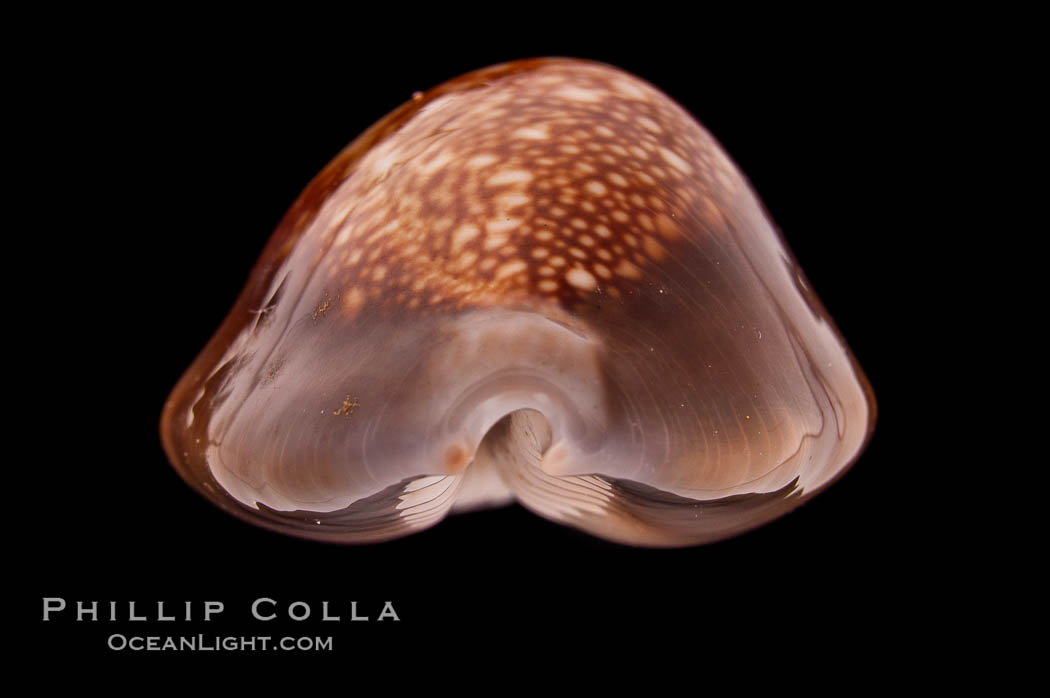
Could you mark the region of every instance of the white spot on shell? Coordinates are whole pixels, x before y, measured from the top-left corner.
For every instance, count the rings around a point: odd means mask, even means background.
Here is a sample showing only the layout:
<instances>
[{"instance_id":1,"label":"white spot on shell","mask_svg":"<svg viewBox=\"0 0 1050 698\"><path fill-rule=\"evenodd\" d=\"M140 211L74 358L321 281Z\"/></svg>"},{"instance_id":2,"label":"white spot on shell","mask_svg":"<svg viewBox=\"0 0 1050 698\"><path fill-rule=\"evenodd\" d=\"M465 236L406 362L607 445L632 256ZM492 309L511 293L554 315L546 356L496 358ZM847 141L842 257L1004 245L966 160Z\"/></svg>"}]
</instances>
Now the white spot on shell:
<instances>
[{"instance_id":1,"label":"white spot on shell","mask_svg":"<svg viewBox=\"0 0 1050 698\"><path fill-rule=\"evenodd\" d=\"M492 187L503 186L513 184L524 184L530 182L534 176L529 171L520 169L513 169L511 170L503 170L491 176L486 182L487 185Z\"/></svg>"},{"instance_id":2,"label":"white spot on shell","mask_svg":"<svg viewBox=\"0 0 1050 698\"><path fill-rule=\"evenodd\" d=\"M354 287L342 295L342 302L345 312L350 315L355 315L361 308L365 300L364 295L360 288Z\"/></svg>"},{"instance_id":3,"label":"white spot on shell","mask_svg":"<svg viewBox=\"0 0 1050 698\"><path fill-rule=\"evenodd\" d=\"M666 162L676 169L685 174L691 174L692 170L691 166L675 152L665 147L660 147L660 153Z\"/></svg>"},{"instance_id":4,"label":"white spot on shell","mask_svg":"<svg viewBox=\"0 0 1050 698\"><path fill-rule=\"evenodd\" d=\"M479 169L494 163L499 159L494 154L481 154L473 157L465 163L467 167L473 169Z\"/></svg>"},{"instance_id":5,"label":"white spot on shell","mask_svg":"<svg viewBox=\"0 0 1050 698\"><path fill-rule=\"evenodd\" d=\"M588 192L597 197L601 197L606 195L608 191L605 185L598 181L594 180L588 182L585 187Z\"/></svg>"},{"instance_id":6,"label":"white spot on shell","mask_svg":"<svg viewBox=\"0 0 1050 698\"><path fill-rule=\"evenodd\" d=\"M614 88L623 95L639 101L647 101L648 97L645 92L632 82L625 79L617 79L612 82Z\"/></svg>"},{"instance_id":7,"label":"white spot on shell","mask_svg":"<svg viewBox=\"0 0 1050 698\"><path fill-rule=\"evenodd\" d=\"M663 132L660 126L651 119L645 116L641 116L636 119L636 122L648 131L659 134Z\"/></svg>"},{"instance_id":8,"label":"white spot on shell","mask_svg":"<svg viewBox=\"0 0 1050 698\"><path fill-rule=\"evenodd\" d=\"M531 199L527 194L521 193L508 193L497 198L497 204L509 210L528 203Z\"/></svg>"},{"instance_id":9,"label":"white spot on shell","mask_svg":"<svg viewBox=\"0 0 1050 698\"><path fill-rule=\"evenodd\" d=\"M533 140L545 140L550 137L546 127L526 126L515 131L510 135L514 138Z\"/></svg>"},{"instance_id":10,"label":"white spot on shell","mask_svg":"<svg viewBox=\"0 0 1050 698\"><path fill-rule=\"evenodd\" d=\"M593 90L577 86L570 85L566 85L552 92L551 95L572 101L579 101L592 103L602 101L604 95L601 91Z\"/></svg>"},{"instance_id":11,"label":"white spot on shell","mask_svg":"<svg viewBox=\"0 0 1050 698\"><path fill-rule=\"evenodd\" d=\"M537 287L540 291L547 292L552 292L558 289L558 282L551 279L545 279L537 282Z\"/></svg>"},{"instance_id":12,"label":"white spot on shell","mask_svg":"<svg viewBox=\"0 0 1050 698\"><path fill-rule=\"evenodd\" d=\"M629 261L624 258L615 269L615 273L625 278L632 279L637 279L641 278L641 272L639 268Z\"/></svg>"},{"instance_id":13,"label":"white spot on shell","mask_svg":"<svg viewBox=\"0 0 1050 698\"><path fill-rule=\"evenodd\" d=\"M477 236L480 232L477 226L468 223L461 226L453 233L451 244L451 251L456 254L464 244Z\"/></svg>"},{"instance_id":14,"label":"white spot on shell","mask_svg":"<svg viewBox=\"0 0 1050 698\"><path fill-rule=\"evenodd\" d=\"M499 235L507 232L517 227L522 223L522 219L512 218L506 218L503 219L486 222L486 230L491 235Z\"/></svg>"},{"instance_id":15,"label":"white spot on shell","mask_svg":"<svg viewBox=\"0 0 1050 698\"><path fill-rule=\"evenodd\" d=\"M527 269L527 264L520 260L514 260L504 264L497 269L494 276L497 280L503 279L514 275Z\"/></svg>"},{"instance_id":16,"label":"white spot on shell","mask_svg":"<svg viewBox=\"0 0 1050 698\"><path fill-rule=\"evenodd\" d=\"M422 175L429 175L445 167L453 160L454 153L447 149L436 155L428 161L421 164L419 170Z\"/></svg>"},{"instance_id":17,"label":"white spot on shell","mask_svg":"<svg viewBox=\"0 0 1050 698\"><path fill-rule=\"evenodd\" d=\"M567 282L576 288L587 291L594 290L597 286L597 280L591 273L584 269L580 268L572 268L566 272L565 277Z\"/></svg>"},{"instance_id":18,"label":"white spot on shell","mask_svg":"<svg viewBox=\"0 0 1050 698\"><path fill-rule=\"evenodd\" d=\"M485 237L484 248L487 251L495 250L503 246L510 239L506 232L492 232Z\"/></svg>"}]
</instances>

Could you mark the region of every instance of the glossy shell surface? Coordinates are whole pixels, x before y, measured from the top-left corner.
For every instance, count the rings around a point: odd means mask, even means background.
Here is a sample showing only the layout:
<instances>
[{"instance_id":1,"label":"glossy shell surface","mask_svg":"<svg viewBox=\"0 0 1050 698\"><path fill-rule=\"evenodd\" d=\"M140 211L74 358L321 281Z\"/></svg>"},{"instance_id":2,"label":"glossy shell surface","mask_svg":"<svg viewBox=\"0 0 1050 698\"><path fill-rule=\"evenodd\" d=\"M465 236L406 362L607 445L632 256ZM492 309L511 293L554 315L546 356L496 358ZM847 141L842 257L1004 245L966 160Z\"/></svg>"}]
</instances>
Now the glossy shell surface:
<instances>
[{"instance_id":1,"label":"glossy shell surface","mask_svg":"<svg viewBox=\"0 0 1050 698\"><path fill-rule=\"evenodd\" d=\"M264 526L294 535L341 542L377 542L432 526L450 512L518 502L543 516L617 542L655 546L689 545L721 539L755 527L793 508L839 476L859 455L874 423L874 399L864 376L746 180L710 134L675 102L644 81L609 66L566 58L514 62L474 72L415 97L360 136L321 172L284 217L227 320L175 388L164 410L161 432L168 457L186 480L223 509Z\"/></svg>"}]
</instances>

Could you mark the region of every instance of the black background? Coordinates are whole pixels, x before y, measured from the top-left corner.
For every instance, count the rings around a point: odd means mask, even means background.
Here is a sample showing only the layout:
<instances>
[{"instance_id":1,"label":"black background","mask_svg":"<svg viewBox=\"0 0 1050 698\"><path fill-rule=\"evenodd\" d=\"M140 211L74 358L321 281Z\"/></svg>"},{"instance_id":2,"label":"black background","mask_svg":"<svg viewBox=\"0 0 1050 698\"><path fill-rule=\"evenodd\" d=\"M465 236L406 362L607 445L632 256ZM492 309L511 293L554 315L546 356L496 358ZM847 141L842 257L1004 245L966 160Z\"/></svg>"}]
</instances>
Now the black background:
<instances>
[{"instance_id":1,"label":"black background","mask_svg":"<svg viewBox=\"0 0 1050 698\"><path fill-rule=\"evenodd\" d=\"M738 649L803 657L817 648L854 652L888 634L899 639L925 624L926 580L916 565L937 556L936 532L919 524L920 493L905 485L924 466L903 416L911 403L902 344L899 242L910 235L914 204L893 183L899 173L902 124L918 118L897 37L847 22L834 32L673 23L551 31L500 23L498 33L427 31L393 36L374 27L329 28L315 38L202 31L82 36L61 67L35 86L49 99L38 189L47 202L33 209L43 243L59 261L38 274L51 280L31 314L41 326L33 376L44 375L47 388L28 399L35 415L22 440L33 445L24 549L25 613L47 651L64 656L110 656L104 642L111 632L334 635L336 652L359 663L401 652L509 652L520 643L556 655L603 645L625 653L684 635L688 653ZM851 471L834 486L789 516L733 540L687 550L646 550L608 544L543 520L518 507L453 517L424 532L383 545L348 547L306 542L259 530L219 512L181 481L162 452L157 425L165 397L227 313L271 231L305 185L349 140L418 91L492 62L542 55L578 56L613 63L654 83L691 111L719 140L751 181L871 380L880 406L874 439ZM41 597L139 603L139 609L190 601L219 600L227 605L221 621L201 623L111 623L39 622ZM367 611L393 600L402 622L263 624L250 620L249 604L261 596L340 608L355 600ZM461 630L471 637L470 649L447 644Z\"/></svg>"}]
</instances>

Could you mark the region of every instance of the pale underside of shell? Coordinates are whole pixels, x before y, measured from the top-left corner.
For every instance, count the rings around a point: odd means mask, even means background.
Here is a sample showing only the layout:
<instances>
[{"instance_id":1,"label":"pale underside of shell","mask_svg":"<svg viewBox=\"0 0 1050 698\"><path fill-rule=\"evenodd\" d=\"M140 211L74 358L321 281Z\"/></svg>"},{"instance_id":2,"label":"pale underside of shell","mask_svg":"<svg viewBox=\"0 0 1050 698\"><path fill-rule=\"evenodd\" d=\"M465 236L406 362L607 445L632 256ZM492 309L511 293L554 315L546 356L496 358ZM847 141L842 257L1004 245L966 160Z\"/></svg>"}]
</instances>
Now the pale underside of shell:
<instances>
[{"instance_id":1,"label":"pale underside of shell","mask_svg":"<svg viewBox=\"0 0 1050 698\"><path fill-rule=\"evenodd\" d=\"M313 181L276 231L232 313L168 398L161 431L168 457L185 479L219 506L256 523L298 536L343 542L383 541L431 526L451 512L518 502L545 517L617 542L655 546L689 545L717 540L753 528L793 508L841 474L861 452L874 422L874 400L864 376L747 182L709 133L679 106L648 83L609 66L571 59L521 61L476 71L418 96L364 133Z\"/></svg>"}]
</instances>

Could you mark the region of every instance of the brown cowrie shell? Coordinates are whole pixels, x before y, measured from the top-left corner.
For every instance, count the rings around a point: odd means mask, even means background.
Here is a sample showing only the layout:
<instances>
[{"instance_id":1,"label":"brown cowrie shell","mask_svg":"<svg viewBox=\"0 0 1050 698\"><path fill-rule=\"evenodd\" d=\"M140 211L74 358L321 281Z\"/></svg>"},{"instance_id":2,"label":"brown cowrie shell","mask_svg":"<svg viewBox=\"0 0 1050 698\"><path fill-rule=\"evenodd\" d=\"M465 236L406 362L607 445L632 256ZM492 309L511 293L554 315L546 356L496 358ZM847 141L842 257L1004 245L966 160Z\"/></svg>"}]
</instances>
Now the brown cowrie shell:
<instances>
[{"instance_id":1,"label":"brown cowrie shell","mask_svg":"<svg viewBox=\"0 0 1050 698\"><path fill-rule=\"evenodd\" d=\"M171 394L162 418L162 438L169 458L186 480L220 507L254 523L297 536L340 542L381 541L428 527L453 511L519 502L541 515L610 540L637 545L676 546L710 542L753 528L799 505L838 477L860 454L874 423L875 403L867 381L747 182L710 134L675 103L648 83L609 66L578 60L525 60L480 70L413 97L354 141L311 182L275 232L231 314Z\"/></svg>"}]
</instances>

